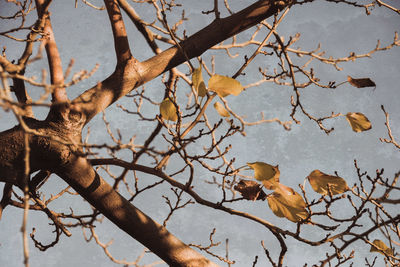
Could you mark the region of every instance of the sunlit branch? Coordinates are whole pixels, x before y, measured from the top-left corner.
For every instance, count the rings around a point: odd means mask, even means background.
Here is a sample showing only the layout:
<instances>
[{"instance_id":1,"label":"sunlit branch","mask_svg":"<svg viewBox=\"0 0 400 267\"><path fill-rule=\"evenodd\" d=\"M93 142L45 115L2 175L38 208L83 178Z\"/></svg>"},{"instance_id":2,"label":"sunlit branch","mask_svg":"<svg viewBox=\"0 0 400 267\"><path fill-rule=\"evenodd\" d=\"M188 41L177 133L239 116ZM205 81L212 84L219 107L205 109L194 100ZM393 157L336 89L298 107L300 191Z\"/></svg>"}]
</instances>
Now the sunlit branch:
<instances>
[{"instance_id":1,"label":"sunlit branch","mask_svg":"<svg viewBox=\"0 0 400 267\"><path fill-rule=\"evenodd\" d=\"M115 50L118 64L124 64L127 60L132 58L131 52L129 46L127 35L126 31L121 12L119 8L117 0L105 0L104 2L107 10L113 33Z\"/></svg>"},{"instance_id":2,"label":"sunlit branch","mask_svg":"<svg viewBox=\"0 0 400 267\"><path fill-rule=\"evenodd\" d=\"M37 11L38 13L38 17L45 17L45 21L43 30L45 37L43 41L45 45L50 72L51 83L56 86L52 93L52 101L57 103L58 102L67 102L68 99L65 88L57 87L64 83L64 77L62 68L62 64L61 60L57 46L54 35L50 20L50 16L46 10L42 8L42 6L46 7L50 1L36 0Z\"/></svg>"}]
</instances>

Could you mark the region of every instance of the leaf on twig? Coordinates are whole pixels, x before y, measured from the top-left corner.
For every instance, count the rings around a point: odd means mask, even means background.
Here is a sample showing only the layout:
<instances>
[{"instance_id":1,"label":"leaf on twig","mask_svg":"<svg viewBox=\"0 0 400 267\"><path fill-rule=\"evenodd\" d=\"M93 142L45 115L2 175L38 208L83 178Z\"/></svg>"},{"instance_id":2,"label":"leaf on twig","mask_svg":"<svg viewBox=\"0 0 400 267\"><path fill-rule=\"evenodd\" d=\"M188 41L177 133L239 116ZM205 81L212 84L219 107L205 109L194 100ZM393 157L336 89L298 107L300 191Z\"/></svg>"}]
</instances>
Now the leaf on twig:
<instances>
[{"instance_id":1,"label":"leaf on twig","mask_svg":"<svg viewBox=\"0 0 400 267\"><path fill-rule=\"evenodd\" d=\"M267 196L266 195L259 184L255 181L249 180L240 180L239 183L233 188L237 191L246 199L255 201L256 200L265 200Z\"/></svg>"},{"instance_id":2,"label":"leaf on twig","mask_svg":"<svg viewBox=\"0 0 400 267\"><path fill-rule=\"evenodd\" d=\"M354 132L359 132L366 131L372 128L372 126L368 118L363 114L358 112L354 113L355 112L350 112L346 114L346 118L352 128Z\"/></svg>"},{"instance_id":3,"label":"leaf on twig","mask_svg":"<svg viewBox=\"0 0 400 267\"><path fill-rule=\"evenodd\" d=\"M277 166L273 166L269 164L262 162L256 162L252 163L247 163L247 164L250 168L254 170L254 175L257 180L262 182L267 189L274 189L276 185L280 184L279 183L279 179L280 173L278 165Z\"/></svg>"},{"instance_id":4,"label":"leaf on twig","mask_svg":"<svg viewBox=\"0 0 400 267\"><path fill-rule=\"evenodd\" d=\"M315 170L311 172L307 178L314 191L323 195L328 195L328 186L332 195L339 194L341 194L348 190L349 188L346 182L343 178L326 174L318 170Z\"/></svg>"},{"instance_id":5,"label":"leaf on twig","mask_svg":"<svg viewBox=\"0 0 400 267\"><path fill-rule=\"evenodd\" d=\"M206 95L207 91L203 78L202 73L202 68L200 64L200 67L194 70L193 74L192 75L192 79L193 85L198 95L198 96L203 97Z\"/></svg>"},{"instance_id":6,"label":"leaf on twig","mask_svg":"<svg viewBox=\"0 0 400 267\"><path fill-rule=\"evenodd\" d=\"M357 78L353 78L350 76L348 76L347 79L349 83L353 86L358 88L371 87L376 87L376 84L369 78L361 78L355 79Z\"/></svg>"},{"instance_id":7,"label":"leaf on twig","mask_svg":"<svg viewBox=\"0 0 400 267\"><path fill-rule=\"evenodd\" d=\"M176 108L174 104L169 100L171 99L165 98L160 105L160 113L163 119L164 118L166 120L177 121L178 118Z\"/></svg>"},{"instance_id":8,"label":"leaf on twig","mask_svg":"<svg viewBox=\"0 0 400 267\"><path fill-rule=\"evenodd\" d=\"M370 252L377 252L383 254L384 256L386 252L386 255L393 255L393 253L392 249L388 248L383 241L379 240L380 239L375 239L372 243L377 247L371 246Z\"/></svg>"},{"instance_id":9,"label":"leaf on twig","mask_svg":"<svg viewBox=\"0 0 400 267\"><path fill-rule=\"evenodd\" d=\"M208 83L209 90L216 92L220 97L224 97L232 94L236 96L240 94L244 89L242 85L236 80L232 78L226 76L218 75L213 75L210 79Z\"/></svg>"},{"instance_id":10,"label":"leaf on twig","mask_svg":"<svg viewBox=\"0 0 400 267\"><path fill-rule=\"evenodd\" d=\"M267 197L268 203L270 208L276 216L280 217L284 217L293 222L297 222L305 219L308 217L308 213L306 209L306 204L301 195L294 191L292 188L280 184L275 188L275 192Z\"/></svg>"},{"instance_id":11,"label":"leaf on twig","mask_svg":"<svg viewBox=\"0 0 400 267\"><path fill-rule=\"evenodd\" d=\"M216 109L220 116L225 117L229 117L230 115L229 113L224 107L221 103L217 102L214 103L214 108Z\"/></svg>"}]
</instances>

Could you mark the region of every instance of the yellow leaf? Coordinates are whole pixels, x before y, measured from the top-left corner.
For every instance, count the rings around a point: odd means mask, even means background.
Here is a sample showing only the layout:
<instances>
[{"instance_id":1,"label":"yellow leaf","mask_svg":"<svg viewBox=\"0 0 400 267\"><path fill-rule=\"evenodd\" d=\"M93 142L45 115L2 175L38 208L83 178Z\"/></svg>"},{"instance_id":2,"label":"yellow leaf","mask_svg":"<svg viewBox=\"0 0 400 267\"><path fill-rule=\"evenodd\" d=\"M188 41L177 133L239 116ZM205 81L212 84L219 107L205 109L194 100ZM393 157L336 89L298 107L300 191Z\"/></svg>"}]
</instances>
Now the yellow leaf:
<instances>
[{"instance_id":1,"label":"yellow leaf","mask_svg":"<svg viewBox=\"0 0 400 267\"><path fill-rule=\"evenodd\" d=\"M332 195L339 194L343 193L349 189L349 188L346 182L343 178L326 174L318 170L315 170L311 172L307 178L314 191L323 195L328 195L328 185L332 194Z\"/></svg>"},{"instance_id":2,"label":"yellow leaf","mask_svg":"<svg viewBox=\"0 0 400 267\"><path fill-rule=\"evenodd\" d=\"M247 163L247 164L250 168L254 170L254 175L256 180L263 182L265 188L270 189L274 189L276 185L280 184L279 183L279 179L280 173L278 166L273 166L269 164L262 162L256 162L252 163Z\"/></svg>"},{"instance_id":3,"label":"yellow leaf","mask_svg":"<svg viewBox=\"0 0 400 267\"><path fill-rule=\"evenodd\" d=\"M244 89L242 85L236 80L232 78L226 76L218 75L213 75L210 79L208 83L209 90L216 92L220 97L224 97L231 94L238 96L243 90Z\"/></svg>"},{"instance_id":4,"label":"yellow leaf","mask_svg":"<svg viewBox=\"0 0 400 267\"><path fill-rule=\"evenodd\" d=\"M371 246L370 252L378 252L384 255L385 255L385 252L388 255L393 255L393 251L389 248L386 246L384 242L378 239L376 239L372 242L376 247L380 248L378 249L373 246Z\"/></svg>"},{"instance_id":5,"label":"yellow leaf","mask_svg":"<svg viewBox=\"0 0 400 267\"><path fill-rule=\"evenodd\" d=\"M301 195L299 194L290 187L284 185L279 183L275 189L275 193L278 193L284 196L285 202L286 205L299 209L304 209L306 208L306 204Z\"/></svg>"},{"instance_id":6,"label":"yellow leaf","mask_svg":"<svg viewBox=\"0 0 400 267\"><path fill-rule=\"evenodd\" d=\"M202 75L202 69L200 64L200 67L194 70L193 74L192 75L192 79L193 85L195 89L198 94L198 96L203 97L206 95L207 91Z\"/></svg>"},{"instance_id":7,"label":"yellow leaf","mask_svg":"<svg viewBox=\"0 0 400 267\"><path fill-rule=\"evenodd\" d=\"M214 108L216 109L220 116L224 117L228 117L230 116L229 112L225 109L223 105L218 102L215 102L214 104Z\"/></svg>"},{"instance_id":8,"label":"yellow leaf","mask_svg":"<svg viewBox=\"0 0 400 267\"><path fill-rule=\"evenodd\" d=\"M269 206L275 215L279 217L284 217L293 222L297 222L305 219L308 217L308 213L306 210L306 204L301 196L291 188L280 184L276 187L275 192L267 197L268 203Z\"/></svg>"},{"instance_id":9,"label":"yellow leaf","mask_svg":"<svg viewBox=\"0 0 400 267\"><path fill-rule=\"evenodd\" d=\"M353 131L358 132L360 132L368 130L372 128L371 124L367 117L364 114L360 113L352 113L350 112L346 114L346 118L353 130Z\"/></svg>"},{"instance_id":10,"label":"yellow leaf","mask_svg":"<svg viewBox=\"0 0 400 267\"><path fill-rule=\"evenodd\" d=\"M178 119L175 105L169 100L171 99L165 98L160 105L160 113L163 119L164 118L166 120L177 121L177 119Z\"/></svg>"}]
</instances>

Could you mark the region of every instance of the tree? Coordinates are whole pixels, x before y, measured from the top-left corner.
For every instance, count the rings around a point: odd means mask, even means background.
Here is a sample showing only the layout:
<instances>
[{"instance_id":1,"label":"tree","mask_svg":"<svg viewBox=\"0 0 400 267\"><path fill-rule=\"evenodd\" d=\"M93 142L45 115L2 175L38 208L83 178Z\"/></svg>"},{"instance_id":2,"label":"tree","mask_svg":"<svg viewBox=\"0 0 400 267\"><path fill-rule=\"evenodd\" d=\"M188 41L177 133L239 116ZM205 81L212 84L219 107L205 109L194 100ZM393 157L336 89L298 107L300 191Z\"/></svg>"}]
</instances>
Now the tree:
<instances>
[{"instance_id":1,"label":"tree","mask_svg":"<svg viewBox=\"0 0 400 267\"><path fill-rule=\"evenodd\" d=\"M5 48L0 58L2 81L1 106L15 115L19 125L0 133L0 181L5 183L0 208L1 212L7 205L23 208L24 263L29 264L27 224L28 210L37 210L45 213L54 227L56 236L54 241L46 246L37 240L33 230L31 237L36 247L45 250L56 245L61 235L70 236L72 227L82 227L116 261L97 237L94 226L104 216L171 266L217 266L213 260L233 264L228 256L220 256L213 253L215 230L210 235L210 244L205 246L186 244L165 228L172 215L194 203L242 218L267 228L281 249L274 251L262 242L266 257L273 266L282 266L288 253L287 237L311 246L330 245L320 259L319 266L347 264L354 256L353 248L360 240L381 255L389 266L400 263L396 250L400 235L398 230L399 216L392 204L399 204L397 183L399 172L386 179L382 169L370 176L355 163L358 181L353 187L337 173L326 173L317 167L306 177L315 194L301 185L299 189L286 186L280 177L279 166L262 159L236 167L238 159L229 155L236 134L245 135L245 129L252 125L275 122L290 130L292 122L299 124L299 113L314 122L327 135L334 130L326 122L338 117L345 118L354 132L363 132L371 129L371 123L365 115L356 111L345 114L313 115L301 100L304 89L317 87L329 90L348 84L360 88L377 87L370 78L348 77L347 82L321 81L313 70L313 62L328 64L340 71L340 63L368 57L377 52L399 46L397 33L392 43L384 45L379 44L371 51L339 58L327 57L320 49L309 51L293 48L300 36L284 39L277 29L289 11L314 1L257 1L233 13L226 1L214 1L212 9L203 12L214 20L189 37L181 28L187 18L183 11L186 6L175 1L145 1L105 0L104 4L111 26L115 50L116 66L112 74L74 97L69 88L94 75L96 70L77 72L68 80L75 62L71 60L67 68L63 67L51 20L58 12L50 12L53 1L38 0L32 1L9 1L18 11L1 19L21 23L2 31L2 36L24 44L23 50L17 58L7 56L9 48ZM268 82L292 89L290 121L263 118L250 122L230 108L228 100L239 99L244 90ZM136 109L117 104L124 117L134 116L131 136L125 136L111 127L104 113L103 120L113 143L88 143L89 130L85 127L101 113L127 98L132 99ZM137 197L147 193L151 202L153 189L164 184L171 187L172 195L163 195L170 211L161 226L132 203ZM93 206L92 213L60 212L49 207L51 201L72 193L76 192ZM209 50L225 52L231 57L240 49L243 57L235 62L235 71L228 76L215 67L215 58L201 55ZM130 19L155 56L139 61L140 54L131 48L125 24ZM235 208L237 204L251 200L269 205L273 215L288 223L282 227L271 223L275 218L260 217ZM368 15L379 7L400 14L399 9L379 0L364 3L337 0L327 1L365 10ZM40 190L50 176L58 176L69 186L48 200ZM244 86L240 81L263 55L275 67L272 71L260 65L258 80ZM28 75L30 66L35 67L43 49L46 53L50 83L46 78L47 72L43 72L41 81ZM208 180L219 197L203 192L197 176L205 170L214 179ZM148 97L145 84L159 77L163 97ZM145 21L137 12L143 5L154 8L154 23ZM389 115L382 105L389 137L382 140L399 148L389 126ZM347 206L352 212L343 216L334 214L336 205ZM44 120L35 119L34 111L39 107L47 109ZM43 88L42 96L31 99L33 87ZM322 236L305 235L309 228L324 232ZM208 115L212 104L221 117L217 118ZM382 238L373 240L369 236L380 230ZM151 125L145 134L136 125ZM157 115L153 116L149 106L157 106ZM147 175L158 178L153 182L144 181ZM376 258L372 261L365 259L368 266L376 265ZM232 44L220 43L232 37ZM246 30L251 35L237 35ZM25 38L17 35L28 32ZM35 48L39 53L33 58ZM51 103L45 102L50 95ZM17 187L24 193L18 194Z\"/></svg>"}]
</instances>

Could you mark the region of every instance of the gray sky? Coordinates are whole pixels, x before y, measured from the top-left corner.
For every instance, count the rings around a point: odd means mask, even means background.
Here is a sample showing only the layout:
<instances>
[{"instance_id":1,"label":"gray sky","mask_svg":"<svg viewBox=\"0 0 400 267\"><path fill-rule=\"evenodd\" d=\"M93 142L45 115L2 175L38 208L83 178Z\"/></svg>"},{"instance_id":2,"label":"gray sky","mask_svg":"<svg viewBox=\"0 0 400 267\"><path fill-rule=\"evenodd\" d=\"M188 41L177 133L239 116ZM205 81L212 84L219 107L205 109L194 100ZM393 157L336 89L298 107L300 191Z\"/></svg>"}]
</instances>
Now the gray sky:
<instances>
[{"instance_id":1,"label":"gray sky","mask_svg":"<svg viewBox=\"0 0 400 267\"><path fill-rule=\"evenodd\" d=\"M392 133L400 138L399 72L400 68L400 48L395 48L389 51L376 53L372 57L340 65L344 68L340 73L330 66L315 64L316 74L324 81L335 80L339 83L346 80L347 75L354 77L369 77L377 83L376 91L369 88L355 88L346 84L334 90L310 87L302 91L302 102L311 114L328 115L332 112L363 112L372 123L372 130L355 134L342 116L326 123L336 129L328 137L317 125L298 113L297 117L302 124L293 126L291 131L286 131L278 124L264 124L246 129L247 137L237 136L232 139L232 157L236 157L237 167L256 160L279 165L282 183L296 188L313 169L333 174L335 170L352 185L356 178L353 160L357 159L360 167L373 175L376 169L385 167L385 174L390 178L399 168L400 153L392 145L380 143L379 137L386 137L383 113L379 107L382 103L390 114ZM349 56L350 52L364 53L374 49L378 38L384 46L393 40L394 32L400 29L400 17L393 12L383 9L374 10L370 16L366 16L364 10L318 1L318 3L295 6L288 14L285 20L277 29L285 38L301 31L301 38L295 47L299 46L304 50L316 48L319 42L328 55L339 57ZM74 1L54 1L51 10L55 36L65 67L71 58L75 59L74 71L93 68L97 62L101 66L93 77L69 89L68 93L71 98L77 95L111 73L115 66L112 37L106 11L96 11L79 3L79 9L74 9ZM262 226L198 205L193 205L176 213L167 228L185 242L207 244L209 233L216 227L215 241L223 241L229 237L230 257L238 263L233 266L250 266L255 256L259 256L259 266L269 266L259 241L264 240L268 248L274 249L278 244ZM84 241L80 229L75 229L71 238L63 236L57 246L43 253L30 244L31 266L113 266L98 246ZM232 109L252 120L256 119L263 111L267 118L278 117L282 120L289 120L291 88L265 83L259 87L251 88L237 97L227 97ZM22 266L22 242L19 230L22 219L22 211L7 207L0 222L0 266ZM116 258L134 260L141 252L141 246L106 220L95 229L104 243L114 239L111 251ZM170 190L167 185L135 199L134 204L157 221L162 221L169 212L161 196ZM191 19L184 23L188 36L206 25L213 17L200 14L202 10L210 10L212 1L187 1L179 1L187 6L186 14ZM323 248L310 248L289 240L291 251L287 254L285 264L289 266L298 266L304 262L315 263L324 252ZM266 202L242 202L232 207L252 213L277 225L293 229L295 225L287 220L273 216ZM114 129L120 129L125 136L137 134L138 138L144 138L151 127L137 124L133 128L113 105L106 114ZM142 61L153 55L126 17L133 55ZM42 214L30 213L28 229L36 228L38 238L46 243L52 240L47 218ZM216 57L216 69L219 74L232 75L243 60L243 55L233 60L222 54ZM99 115L90 125L92 133L90 139L92 143L102 143L107 139L103 132L104 126ZM66 197L56 203L52 208L67 211L70 205L78 210L82 205L81 197ZM202 181L213 179L207 172L199 172L198 191L204 195L220 194ZM16 124L12 114L0 111L0 132ZM43 190L47 194L55 193L66 184L54 176ZM239 78L241 84L248 84L259 78L256 65ZM146 87L148 95L161 102L160 83L150 82ZM46 61L42 60L29 67L27 76L40 75L41 69L46 67ZM368 253L369 247L357 242L359 250L354 257L359 264ZM275 68L276 60L270 56L256 61L263 67ZM15 44L1 37L0 46L7 45L7 55L12 58ZM152 15L150 8L139 8L137 13L146 18ZM7 13L7 3L0 1L0 16ZM231 6L235 12L242 7L233 0ZM122 99L118 104L131 105L128 99ZM145 262L152 262L155 258L147 254ZM206 62L215 51L204 54ZM158 112L149 108L149 118ZM252 34L251 30L241 35L245 38ZM224 256L224 247L215 251ZM38 118L46 113L38 110ZM214 111L209 109L210 116L216 116ZM2 23L0 32L8 26ZM311 189L308 184L305 189L310 193ZM316 234L314 229L310 228L310 234ZM337 213L347 213L338 208Z\"/></svg>"}]
</instances>

